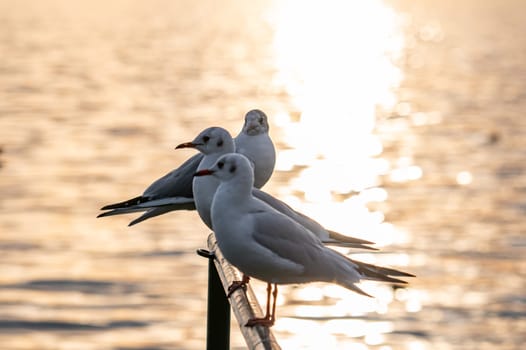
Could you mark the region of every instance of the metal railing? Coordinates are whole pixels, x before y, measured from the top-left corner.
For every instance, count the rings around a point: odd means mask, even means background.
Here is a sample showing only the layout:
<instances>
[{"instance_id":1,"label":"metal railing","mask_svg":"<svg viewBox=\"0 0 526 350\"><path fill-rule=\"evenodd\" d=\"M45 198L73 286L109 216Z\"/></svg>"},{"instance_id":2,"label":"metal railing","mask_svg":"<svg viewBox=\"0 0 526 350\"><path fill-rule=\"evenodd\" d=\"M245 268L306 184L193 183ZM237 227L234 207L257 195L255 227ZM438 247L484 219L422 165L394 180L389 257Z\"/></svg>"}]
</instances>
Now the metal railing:
<instances>
[{"instance_id":1,"label":"metal railing","mask_svg":"<svg viewBox=\"0 0 526 350\"><path fill-rule=\"evenodd\" d=\"M229 349L230 343L230 310L232 309L248 348L256 350L277 350L281 349L270 329L264 326L246 327L245 325L249 319L257 316L261 317L262 311L253 291L248 284L246 290L240 288L233 292L229 298L226 297L228 288L234 281L241 279L237 270L226 261L218 247L213 232L208 238L208 250L198 249L198 254L209 259L209 265L207 319L207 350L213 350Z\"/></svg>"}]
</instances>

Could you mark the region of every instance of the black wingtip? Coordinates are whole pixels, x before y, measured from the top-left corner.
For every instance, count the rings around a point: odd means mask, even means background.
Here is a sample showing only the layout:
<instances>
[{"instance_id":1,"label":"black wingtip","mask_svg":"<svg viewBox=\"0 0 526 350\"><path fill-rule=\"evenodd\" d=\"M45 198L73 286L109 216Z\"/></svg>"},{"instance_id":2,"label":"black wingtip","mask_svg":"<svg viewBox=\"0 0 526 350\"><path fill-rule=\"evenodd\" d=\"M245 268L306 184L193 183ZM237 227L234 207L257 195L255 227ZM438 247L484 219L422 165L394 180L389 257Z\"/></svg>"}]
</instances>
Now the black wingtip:
<instances>
[{"instance_id":1,"label":"black wingtip","mask_svg":"<svg viewBox=\"0 0 526 350\"><path fill-rule=\"evenodd\" d=\"M349 243L342 242L340 241L322 241L322 243L326 246L331 246L344 248L353 249L362 249L372 251L379 251L380 249L363 244Z\"/></svg>"},{"instance_id":2,"label":"black wingtip","mask_svg":"<svg viewBox=\"0 0 526 350\"><path fill-rule=\"evenodd\" d=\"M144 213L140 216L132 220L127 226L130 227L135 225L150 218L151 217L147 215L151 212L150 211L146 211L148 212Z\"/></svg>"},{"instance_id":3,"label":"black wingtip","mask_svg":"<svg viewBox=\"0 0 526 350\"><path fill-rule=\"evenodd\" d=\"M98 214L96 218L100 218L110 216L113 211L108 211L101 213L99 215Z\"/></svg>"},{"instance_id":4,"label":"black wingtip","mask_svg":"<svg viewBox=\"0 0 526 350\"><path fill-rule=\"evenodd\" d=\"M125 208L143 203L149 200L151 198L142 196L138 196L131 199L125 201L107 205L101 208L100 210L108 210Z\"/></svg>"},{"instance_id":5,"label":"black wingtip","mask_svg":"<svg viewBox=\"0 0 526 350\"><path fill-rule=\"evenodd\" d=\"M407 284L407 282L396 277L417 277L410 273L394 269L361 262L351 259L347 257L348 260L355 264L358 268L358 270L362 275L372 279L386 282L403 284Z\"/></svg>"},{"instance_id":6,"label":"black wingtip","mask_svg":"<svg viewBox=\"0 0 526 350\"><path fill-rule=\"evenodd\" d=\"M365 245L360 247L363 249L365 249L374 251L378 251L381 249L377 248L368 246Z\"/></svg>"},{"instance_id":7,"label":"black wingtip","mask_svg":"<svg viewBox=\"0 0 526 350\"><path fill-rule=\"evenodd\" d=\"M351 243L367 245L374 244L376 243L367 240L350 236L348 236L332 230L327 230L328 234L329 232L329 237L332 239L346 243Z\"/></svg>"},{"instance_id":8,"label":"black wingtip","mask_svg":"<svg viewBox=\"0 0 526 350\"><path fill-rule=\"evenodd\" d=\"M120 207L120 204L121 206L123 202L119 203L118 203L106 205L100 208L100 210L109 210L116 209Z\"/></svg>"}]
</instances>

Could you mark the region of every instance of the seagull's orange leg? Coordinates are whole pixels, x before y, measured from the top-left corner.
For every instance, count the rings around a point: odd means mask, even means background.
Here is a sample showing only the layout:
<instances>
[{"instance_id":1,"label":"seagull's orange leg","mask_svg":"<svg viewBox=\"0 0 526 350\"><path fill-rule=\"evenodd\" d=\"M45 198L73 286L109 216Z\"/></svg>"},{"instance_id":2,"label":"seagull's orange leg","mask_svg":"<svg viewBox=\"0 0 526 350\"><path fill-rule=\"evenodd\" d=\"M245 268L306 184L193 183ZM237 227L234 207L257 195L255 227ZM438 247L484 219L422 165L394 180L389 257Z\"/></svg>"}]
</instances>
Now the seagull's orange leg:
<instances>
[{"instance_id":1,"label":"seagull's orange leg","mask_svg":"<svg viewBox=\"0 0 526 350\"><path fill-rule=\"evenodd\" d=\"M253 318L249 320L245 326L250 327L254 326L259 325L270 327L274 324L275 320L276 301L277 297L277 284L274 285L274 290L272 293L272 287L271 283L267 283L267 298L266 313L263 318ZM274 298L272 306L272 315L270 312L271 293Z\"/></svg>"}]
</instances>

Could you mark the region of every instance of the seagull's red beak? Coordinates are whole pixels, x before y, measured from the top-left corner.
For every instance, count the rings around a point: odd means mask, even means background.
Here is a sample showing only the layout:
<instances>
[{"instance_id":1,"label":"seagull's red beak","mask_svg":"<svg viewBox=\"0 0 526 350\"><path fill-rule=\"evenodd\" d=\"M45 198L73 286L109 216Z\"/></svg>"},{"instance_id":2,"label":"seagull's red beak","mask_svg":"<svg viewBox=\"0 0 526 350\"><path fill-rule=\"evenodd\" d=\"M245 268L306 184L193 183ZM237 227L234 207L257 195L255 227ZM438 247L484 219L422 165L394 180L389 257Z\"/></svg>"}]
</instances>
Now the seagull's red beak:
<instances>
[{"instance_id":1,"label":"seagull's red beak","mask_svg":"<svg viewBox=\"0 0 526 350\"><path fill-rule=\"evenodd\" d=\"M188 148L195 148L196 146L197 145L191 142L185 142L187 143L182 143L175 147L175 149Z\"/></svg>"},{"instance_id":2,"label":"seagull's red beak","mask_svg":"<svg viewBox=\"0 0 526 350\"><path fill-rule=\"evenodd\" d=\"M211 175L215 172L212 170L208 169L205 169L198 171L195 173L194 172L194 176L202 176Z\"/></svg>"}]
</instances>

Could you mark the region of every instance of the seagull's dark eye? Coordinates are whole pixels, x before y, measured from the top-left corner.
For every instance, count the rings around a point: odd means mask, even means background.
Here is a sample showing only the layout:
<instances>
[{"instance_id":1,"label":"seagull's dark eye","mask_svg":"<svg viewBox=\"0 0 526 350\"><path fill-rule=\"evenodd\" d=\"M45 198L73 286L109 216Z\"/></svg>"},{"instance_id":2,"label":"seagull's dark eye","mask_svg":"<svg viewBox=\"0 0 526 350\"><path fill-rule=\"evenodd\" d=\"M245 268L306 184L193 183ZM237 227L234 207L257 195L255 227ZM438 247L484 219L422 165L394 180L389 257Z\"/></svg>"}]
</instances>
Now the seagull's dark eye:
<instances>
[{"instance_id":1,"label":"seagull's dark eye","mask_svg":"<svg viewBox=\"0 0 526 350\"><path fill-rule=\"evenodd\" d=\"M217 146L220 147L222 146L224 142L223 141L221 138L217 143Z\"/></svg>"},{"instance_id":2,"label":"seagull's dark eye","mask_svg":"<svg viewBox=\"0 0 526 350\"><path fill-rule=\"evenodd\" d=\"M206 144L210 139L210 137L208 136L204 136L203 139L203 140Z\"/></svg>"},{"instance_id":3,"label":"seagull's dark eye","mask_svg":"<svg viewBox=\"0 0 526 350\"><path fill-rule=\"evenodd\" d=\"M264 121L263 117L259 117L259 120L258 120L261 125L262 123L263 125Z\"/></svg>"},{"instance_id":4,"label":"seagull's dark eye","mask_svg":"<svg viewBox=\"0 0 526 350\"><path fill-rule=\"evenodd\" d=\"M217 163L218 168L221 169L222 169L224 165L225 164L221 161Z\"/></svg>"},{"instance_id":5,"label":"seagull's dark eye","mask_svg":"<svg viewBox=\"0 0 526 350\"><path fill-rule=\"evenodd\" d=\"M230 170L229 168L230 173L234 173L236 170L236 166L234 163L230 168Z\"/></svg>"}]
</instances>

